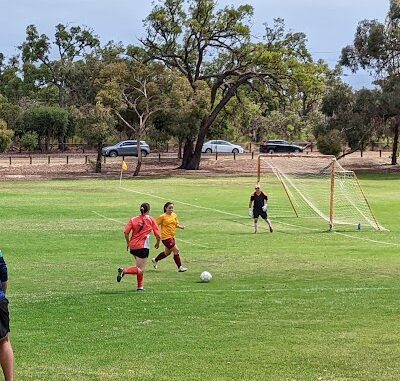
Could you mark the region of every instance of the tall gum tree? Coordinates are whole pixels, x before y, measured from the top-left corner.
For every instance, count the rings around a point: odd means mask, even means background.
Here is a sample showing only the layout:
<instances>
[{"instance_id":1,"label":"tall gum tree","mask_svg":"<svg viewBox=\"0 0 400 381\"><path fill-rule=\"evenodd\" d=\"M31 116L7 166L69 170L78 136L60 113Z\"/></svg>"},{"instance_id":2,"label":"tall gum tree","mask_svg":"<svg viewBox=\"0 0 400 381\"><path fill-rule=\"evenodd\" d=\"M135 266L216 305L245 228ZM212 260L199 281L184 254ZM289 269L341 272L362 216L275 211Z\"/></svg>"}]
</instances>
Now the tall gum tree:
<instances>
[{"instance_id":1,"label":"tall gum tree","mask_svg":"<svg viewBox=\"0 0 400 381\"><path fill-rule=\"evenodd\" d=\"M288 34L277 37L273 44L250 42L250 23L254 9L249 5L242 5L236 8L228 7L218 10L216 0L166 0L155 6L144 22L147 29L146 36L140 40L149 59L161 62L170 68L181 71L195 91L197 81L207 81L210 87L209 98L210 107L206 116L202 119L196 141L187 140L184 147L184 153L181 168L188 169L199 169L202 146L207 132L220 113L242 86L254 87L255 82L261 83L272 91L284 94L289 79L293 74L293 70L303 58L301 49L302 45L297 43L297 34Z\"/></svg>"},{"instance_id":2,"label":"tall gum tree","mask_svg":"<svg viewBox=\"0 0 400 381\"><path fill-rule=\"evenodd\" d=\"M390 0L389 5L389 10L385 22L381 23L376 20L364 20L359 23L356 32L353 44L342 49L340 63L344 66L349 67L354 73L360 69L369 70L378 79L377 83L381 86L383 93L387 91L393 95L397 92L392 90L400 87L393 84L400 81L400 4L399 0ZM397 164L398 143L400 124L400 108L395 108L395 102L389 102L387 110L382 110L386 117L390 116L393 122L393 140L391 165Z\"/></svg>"},{"instance_id":3,"label":"tall gum tree","mask_svg":"<svg viewBox=\"0 0 400 381\"><path fill-rule=\"evenodd\" d=\"M67 105L69 89L69 80L73 64L76 60L99 46L99 40L92 30L88 28L77 26L69 27L59 23L55 28L54 41L50 41L50 39L47 35L39 33L35 25L29 25L26 29L26 37L24 42L19 47L22 56L24 76L33 70L37 72L37 80L45 86L55 86L58 91L58 106L64 109ZM59 144L65 143L65 136L59 136ZM60 148L64 148L62 144Z\"/></svg>"}]
</instances>

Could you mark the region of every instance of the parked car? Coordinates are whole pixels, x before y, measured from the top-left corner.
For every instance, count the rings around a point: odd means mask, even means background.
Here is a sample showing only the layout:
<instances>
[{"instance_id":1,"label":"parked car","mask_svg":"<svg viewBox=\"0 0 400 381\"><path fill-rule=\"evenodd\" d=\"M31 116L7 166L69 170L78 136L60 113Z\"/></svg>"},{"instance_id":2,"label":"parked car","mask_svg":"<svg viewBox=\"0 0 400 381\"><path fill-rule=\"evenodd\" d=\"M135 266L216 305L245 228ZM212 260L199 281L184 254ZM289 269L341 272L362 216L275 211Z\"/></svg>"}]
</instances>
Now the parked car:
<instances>
[{"instance_id":1,"label":"parked car","mask_svg":"<svg viewBox=\"0 0 400 381\"><path fill-rule=\"evenodd\" d=\"M202 148L202 152L207 153L211 153L215 152L222 153L244 153L244 148L239 145L234 144L227 141L221 140L211 140L203 144Z\"/></svg>"},{"instance_id":2,"label":"parked car","mask_svg":"<svg viewBox=\"0 0 400 381\"><path fill-rule=\"evenodd\" d=\"M260 146L260 153L267 153L271 154L278 153L299 153L303 152L304 148L304 147L290 143L284 140L269 140L265 142L263 142Z\"/></svg>"},{"instance_id":3,"label":"parked car","mask_svg":"<svg viewBox=\"0 0 400 381\"><path fill-rule=\"evenodd\" d=\"M137 147L137 140L125 140L127 141L122 141L116 144L111 146L107 146L102 148L102 155L105 156L115 157L120 156L138 156ZM140 141L140 148L141 152L144 157L150 154L150 148L148 144L144 141Z\"/></svg>"}]
</instances>

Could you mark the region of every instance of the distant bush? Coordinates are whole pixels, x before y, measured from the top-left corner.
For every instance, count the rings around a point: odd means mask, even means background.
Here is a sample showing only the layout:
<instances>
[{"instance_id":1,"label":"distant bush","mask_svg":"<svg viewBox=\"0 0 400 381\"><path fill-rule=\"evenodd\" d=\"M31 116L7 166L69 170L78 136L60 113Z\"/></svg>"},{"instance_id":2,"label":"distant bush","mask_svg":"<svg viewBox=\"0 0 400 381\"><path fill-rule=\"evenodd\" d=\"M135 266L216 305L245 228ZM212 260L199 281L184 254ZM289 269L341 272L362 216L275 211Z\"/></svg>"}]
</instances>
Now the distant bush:
<instances>
[{"instance_id":1,"label":"distant bush","mask_svg":"<svg viewBox=\"0 0 400 381\"><path fill-rule=\"evenodd\" d=\"M327 133L319 135L317 139L317 146L320 153L327 155L334 155L336 158L341 153L342 149L342 138L341 133L337 130L332 130Z\"/></svg>"},{"instance_id":2,"label":"distant bush","mask_svg":"<svg viewBox=\"0 0 400 381\"><path fill-rule=\"evenodd\" d=\"M11 144L14 133L12 130L8 130L6 122L4 120L0 119L0 152L3 152L7 150L7 149Z\"/></svg>"},{"instance_id":3,"label":"distant bush","mask_svg":"<svg viewBox=\"0 0 400 381\"><path fill-rule=\"evenodd\" d=\"M33 151L38 145L39 141L38 134L35 132L30 132L25 134L20 138L20 142L21 148L23 148L24 150Z\"/></svg>"}]
</instances>

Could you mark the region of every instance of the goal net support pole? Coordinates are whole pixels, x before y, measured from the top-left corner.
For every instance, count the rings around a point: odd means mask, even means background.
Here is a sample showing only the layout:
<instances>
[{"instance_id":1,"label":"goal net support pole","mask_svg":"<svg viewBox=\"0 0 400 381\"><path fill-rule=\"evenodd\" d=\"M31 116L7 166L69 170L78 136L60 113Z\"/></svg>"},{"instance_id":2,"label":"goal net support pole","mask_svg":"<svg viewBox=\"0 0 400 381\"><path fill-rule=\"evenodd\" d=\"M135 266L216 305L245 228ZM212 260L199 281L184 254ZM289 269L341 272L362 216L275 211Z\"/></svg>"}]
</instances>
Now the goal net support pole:
<instances>
[{"instance_id":1,"label":"goal net support pole","mask_svg":"<svg viewBox=\"0 0 400 381\"><path fill-rule=\"evenodd\" d=\"M331 165L330 187L330 197L329 216L329 230L333 230L334 216L334 200L335 180L335 165L336 159L332 158Z\"/></svg>"}]
</instances>

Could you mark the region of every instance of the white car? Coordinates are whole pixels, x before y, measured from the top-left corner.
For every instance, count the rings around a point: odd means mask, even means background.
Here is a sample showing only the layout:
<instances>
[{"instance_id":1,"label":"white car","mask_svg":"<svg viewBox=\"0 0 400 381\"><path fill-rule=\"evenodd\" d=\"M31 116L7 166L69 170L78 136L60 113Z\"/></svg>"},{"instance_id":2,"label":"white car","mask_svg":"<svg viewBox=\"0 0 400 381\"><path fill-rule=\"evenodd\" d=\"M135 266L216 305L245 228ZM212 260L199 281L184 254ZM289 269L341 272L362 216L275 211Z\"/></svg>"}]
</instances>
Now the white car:
<instances>
[{"instance_id":1,"label":"white car","mask_svg":"<svg viewBox=\"0 0 400 381\"><path fill-rule=\"evenodd\" d=\"M211 140L203 144L202 148L202 152L205 153L212 153L216 152L221 153L244 153L244 149L239 145L234 144L227 141L221 140Z\"/></svg>"}]
</instances>

